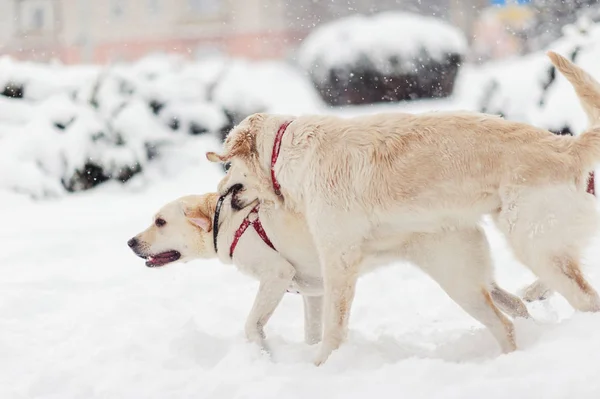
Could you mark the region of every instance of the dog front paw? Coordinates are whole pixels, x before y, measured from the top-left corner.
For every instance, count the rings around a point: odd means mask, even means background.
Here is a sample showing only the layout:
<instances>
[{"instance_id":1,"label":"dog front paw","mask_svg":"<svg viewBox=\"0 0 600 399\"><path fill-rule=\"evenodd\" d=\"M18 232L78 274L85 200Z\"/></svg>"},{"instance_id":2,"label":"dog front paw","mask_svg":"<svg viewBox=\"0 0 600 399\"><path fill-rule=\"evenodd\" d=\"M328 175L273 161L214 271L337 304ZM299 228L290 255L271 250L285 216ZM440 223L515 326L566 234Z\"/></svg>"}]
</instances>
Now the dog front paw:
<instances>
[{"instance_id":1,"label":"dog front paw","mask_svg":"<svg viewBox=\"0 0 600 399\"><path fill-rule=\"evenodd\" d=\"M325 363L333 351L337 348L330 344L324 343L326 342L322 342L320 346L317 354L313 362L316 366L320 366Z\"/></svg>"},{"instance_id":2,"label":"dog front paw","mask_svg":"<svg viewBox=\"0 0 600 399\"><path fill-rule=\"evenodd\" d=\"M541 301L546 299L552 294L552 290L549 289L544 283L539 280L537 280L526 287L522 288L519 292L520 296L527 302Z\"/></svg>"},{"instance_id":3,"label":"dog front paw","mask_svg":"<svg viewBox=\"0 0 600 399\"><path fill-rule=\"evenodd\" d=\"M321 340L321 332L320 330L315 332L310 331L306 332L305 335L304 342L308 345L313 345L317 344L322 341Z\"/></svg>"},{"instance_id":4,"label":"dog front paw","mask_svg":"<svg viewBox=\"0 0 600 399\"><path fill-rule=\"evenodd\" d=\"M245 333L246 337L249 342L255 343L261 347L264 347L264 341L266 337L263 328L260 324L256 324L252 323L245 326Z\"/></svg>"}]
</instances>

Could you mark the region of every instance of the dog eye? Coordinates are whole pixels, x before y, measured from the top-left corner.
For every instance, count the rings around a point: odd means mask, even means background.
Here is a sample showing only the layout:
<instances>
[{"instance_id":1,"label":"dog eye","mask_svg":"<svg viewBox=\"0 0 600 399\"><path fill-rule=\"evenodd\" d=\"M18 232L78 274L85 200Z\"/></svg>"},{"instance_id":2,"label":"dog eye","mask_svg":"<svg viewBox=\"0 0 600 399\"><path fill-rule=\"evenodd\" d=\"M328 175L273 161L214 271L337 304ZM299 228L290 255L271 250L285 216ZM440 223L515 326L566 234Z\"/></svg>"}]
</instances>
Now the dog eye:
<instances>
[{"instance_id":1,"label":"dog eye","mask_svg":"<svg viewBox=\"0 0 600 399\"><path fill-rule=\"evenodd\" d=\"M229 170L231 166L231 162L228 162L224 164L224 168L226 172L227 171Z\"/></svg>"},{"instance_id":2,"label":"dog eye","mask_svg":"<svg viewBox=\"0 0 600 399\"><path fill-rule=\"evenodd\" d=\"M155 224L157 227L161 227L165 225L166 223L165 219L159 218L155 220Z\"/></svg>"}]
</instances>

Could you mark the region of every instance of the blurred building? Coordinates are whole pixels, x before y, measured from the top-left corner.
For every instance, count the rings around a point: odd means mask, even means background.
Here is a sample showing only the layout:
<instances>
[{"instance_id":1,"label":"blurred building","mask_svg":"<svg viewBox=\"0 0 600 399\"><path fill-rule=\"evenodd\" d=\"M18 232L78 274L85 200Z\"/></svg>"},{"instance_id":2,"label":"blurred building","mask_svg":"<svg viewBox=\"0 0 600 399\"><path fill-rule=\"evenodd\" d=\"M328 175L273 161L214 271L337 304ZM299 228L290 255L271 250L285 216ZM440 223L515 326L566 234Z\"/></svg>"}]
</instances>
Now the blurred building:
<instances>
[{"instance_id":1,"label":"blurred building","mask_svg":"<svg viewBox=\"0 0 600 399\"><path fill-rule=\"evenodd\" d=\"M371 13L392 10L412 11L435 16L452 21L469 33L479 9L488 4L488 0L269 0L0 0L0 48L3 54L9 54L21 59L44 61L55 59L68 63L104 63L112 61L137 59L151 52L170 52L184 54L194 57L212 53L220 53L251 58L279 58L284 56L317 25L333 19L357 13Z\"/></svg>"},{"instance_id":2,"label":"blurred building","mask_svg":"<svg viewBox=\"0 0 600 399\"><path fill-rule=\"evenodd\" d=\"M86 62L106 62L114 60L131 60L153 51L164 51L194 55L210 52L221 52L257 58L266 58L280 55L292 32L285 27L282 2L277 0L47 0L0 0L0 41L3 52L22 58L42 60L57 58L69 63Z\"/></svg>"}]
</instances>

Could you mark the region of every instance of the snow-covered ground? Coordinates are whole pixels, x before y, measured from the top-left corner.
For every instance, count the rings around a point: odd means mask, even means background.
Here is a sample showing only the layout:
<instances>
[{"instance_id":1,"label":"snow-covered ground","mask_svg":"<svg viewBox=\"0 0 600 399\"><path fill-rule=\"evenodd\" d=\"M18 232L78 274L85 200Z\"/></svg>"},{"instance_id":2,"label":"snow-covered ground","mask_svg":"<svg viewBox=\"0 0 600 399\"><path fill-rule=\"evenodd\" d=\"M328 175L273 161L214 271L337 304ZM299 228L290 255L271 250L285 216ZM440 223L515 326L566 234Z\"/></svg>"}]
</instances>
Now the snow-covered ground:
<instances>
[{"instance_id":1,"label":"snow-covered ground","mask_svg":"<svg viewBox=\"0 0 600 399\"><path fill-rule=\"evenodd\" d=\"M116 183L108 183L93 190L38 202L6 192L0 194L1 243L0 262L0 399L43 398L214 398L473 398L600 398L600 368L596 359L600 349L600 315L578 314L558 295L529 307L537 322L517 322L518 352L502 356L493 337L459 308L428 277L408 264L398 264L365 276L360 281L351 320L349 341L318 369L311 362L317 348L303 344L301 298L288 294L265 330L274 353L269 359L243 338L243 326L258 283L217 261L198 261L151 270L129 251L126 240L150 224L152 214L164 203L184 194L213 191L221 175L219 168L204 162L198 149L198 167L185 168L176 178L125 190ZM532 275L512 258L499 235L489 228L499 282L512 292L532 281ZM600 239L587 252L591 282L600 287ZM467 108L470 104L438 101L412 103L408 110ZM376 112L393 106L342 109L341 113Z\"/></svg>"}]
</instances>

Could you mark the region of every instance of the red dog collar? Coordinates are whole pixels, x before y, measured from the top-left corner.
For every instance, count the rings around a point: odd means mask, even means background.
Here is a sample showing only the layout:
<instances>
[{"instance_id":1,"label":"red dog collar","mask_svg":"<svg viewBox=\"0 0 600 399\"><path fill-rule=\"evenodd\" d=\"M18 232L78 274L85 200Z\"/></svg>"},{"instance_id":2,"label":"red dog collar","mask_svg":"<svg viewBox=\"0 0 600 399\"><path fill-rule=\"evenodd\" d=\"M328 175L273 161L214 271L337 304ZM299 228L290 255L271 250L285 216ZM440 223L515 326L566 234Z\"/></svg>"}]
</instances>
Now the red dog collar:
<instances>
[{"instance_id":1,"label":"red dog collar","mask_svg":"<svg viewBox=\"0 0 600 399\"><path fill-rule=\"evenodd\" d=\"M280 189L280 185L275 176L274 168L278 158L281 146L282 139L285 132L291 121L285 121L279 128L277 132L275 137L274 142L272 153L271 164L271 175L273 187L276 195L280 196L281 194Z\"/></svg>"}]
</instances>

